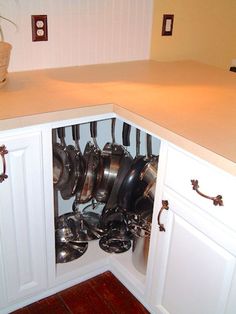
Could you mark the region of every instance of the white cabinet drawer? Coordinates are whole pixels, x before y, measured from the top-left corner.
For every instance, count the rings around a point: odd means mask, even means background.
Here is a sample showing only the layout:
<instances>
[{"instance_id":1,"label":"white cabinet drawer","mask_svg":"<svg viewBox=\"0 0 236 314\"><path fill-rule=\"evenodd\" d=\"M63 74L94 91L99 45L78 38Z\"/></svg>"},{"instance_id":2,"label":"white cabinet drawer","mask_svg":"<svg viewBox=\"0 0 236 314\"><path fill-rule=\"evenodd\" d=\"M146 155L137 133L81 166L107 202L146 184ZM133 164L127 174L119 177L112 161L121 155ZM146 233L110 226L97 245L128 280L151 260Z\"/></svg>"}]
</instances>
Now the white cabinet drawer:
<instances>
[{"instance_id":1,"label":"white cabinet drawer","mask_svg":"<svg viewBox=\"0 0 236 314\"><path fill-rule=\"evenodd\" d=\"M236 178L229 174L192 155L171 145L168 147L165 182L165 185L189 201L196 205L207 214L233 229L236 230ZM216 197L217 195L221 195L223 200L223 206L215 206L211 200L199 195L193 188L190 180L198 180L199 191L204 194L211 197Z\"/></svg>"}]
</instances>

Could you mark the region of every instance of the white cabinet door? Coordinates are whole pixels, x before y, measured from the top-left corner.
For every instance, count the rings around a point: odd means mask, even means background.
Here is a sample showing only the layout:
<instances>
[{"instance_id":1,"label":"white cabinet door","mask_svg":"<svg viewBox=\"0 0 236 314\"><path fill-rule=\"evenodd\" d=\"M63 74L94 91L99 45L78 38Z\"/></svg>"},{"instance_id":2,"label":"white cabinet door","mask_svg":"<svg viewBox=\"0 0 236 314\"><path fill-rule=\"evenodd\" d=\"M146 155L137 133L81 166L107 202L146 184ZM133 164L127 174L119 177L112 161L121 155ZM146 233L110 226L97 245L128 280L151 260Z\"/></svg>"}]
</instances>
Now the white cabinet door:
<instances>
[{"instance_id":1,"label":"white cabinet door","mask_svg":"<svg viewBox=\"0 0 236 314\"><path fill-rule=\"evenodd\" d=\"M157 313L184 314L220 314L225 313L226 308L231 285L233 272L235 267L235 257L225 249L207 236L207 231L205 228L212 227L202 220L203 231L195 226L183 216L178 215L178 211L184 213L179 208L184 206L173 199L168 199L170 209L161 218L165 224L166 232L160 232L158 236L158 241L160 245L156 244L156 261L153 265L153 271L152 302ZM188 212L188 206L184 209ZM168 221L165 221L168 215Z\"/></svg>"},{"instance_id":2,"label":"white cabinet door","mask_svg":"<svg viewBox=\"0 0 236 314\"><path fill-rule=\"evenodd\" d=\"M5 133L0 134L0 145L4 144L9 153L6 156L6 172L9 177L0 184L0 247L1 251L0 262L0 283L1 285L0 290L4 291L3 296L5 305L9 305L22 298L28 295L32 295L46 286L47 279L46 262L45 228L44 215L42 156L41 133L37 131L33 132L9 136ZM0 159L0 174L2 171L2 162Z\"/></svg>"}]
</instances>

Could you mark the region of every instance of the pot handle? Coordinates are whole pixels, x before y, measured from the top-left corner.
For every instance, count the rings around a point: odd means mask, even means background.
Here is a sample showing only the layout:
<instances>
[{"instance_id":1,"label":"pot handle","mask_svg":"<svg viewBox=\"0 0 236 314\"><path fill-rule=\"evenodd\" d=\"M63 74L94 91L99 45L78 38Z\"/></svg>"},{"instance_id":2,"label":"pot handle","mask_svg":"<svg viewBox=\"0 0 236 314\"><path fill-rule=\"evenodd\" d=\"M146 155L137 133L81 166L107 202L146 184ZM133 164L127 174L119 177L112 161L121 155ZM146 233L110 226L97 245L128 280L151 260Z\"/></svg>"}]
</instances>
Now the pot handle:
<instances>
[{"instance_id":1,"label":"pot handle","mask_svg":"<svg viewBox=\"0 0 236 314\"><path fill-rule=\"evenodd\" d=\"M92 138L96 138L97 136L97 121L92 121L94 122L90 122L90 133Z\"/></svg>"},{"instance_id":2,"label":"pot handle","mask_svg":"<svg viewBox=\"0 0 236 314\"><path fill-rule=\"evenodd\" d=\"M111 125L111 129L112 143L113 145L115 142L115 130L116 118L112 118Z\"/></svg>"},{"instance_id":3,"label":"pot handle","mask_svg":"<svg viewBox=\"0 0 236 314\"><path fill-rule=\"evenodd\" d=\"M64 127L60 127L58 128L57 129L57 133L59 138L61 142L61 144L64 148L66 146L65 141L65 129Z\"/></svg>"},{"instance_id":4,"label":"pot handle","mask_svg":"<svg viewBox=\"0 0 236 314\"><path fill-rule=\"evenodd\" d=\"M157 219L159 227L159 229L162 233L162 231L164 232L166 231L164 226L165 225L161 223L160 220L161 215L163 211L163 210L167 210L169 209L169 205L167 200L162 200L162 206L158 214L158 218Z\"/></svg>"},{"instance_id":5,"label":"pot handle","mask_svg":"<svg viewBox=\"0 0 236 314\"><path fill-rule=\"evenodd\" d=\"M140 147L141 143L140 138L140 133L141 133L139 129L136 129L136 157L140 156Z\"/></svg>"},{"instance_id":6,"label":"pot handle","mask_svg":"<svg viewBox=\"0 0 236 314\"><path fill-rule=\"evenodd\" d=\"M73 125L72 128L72 137L74 141L76 141L80 140L80 126L78 123L77 125Z\"/></svg>"},{"instance_id":7,"label":"pot handle","mask_svg":"<svg viewBox=\"0 0 236 314\"><path fill-rule=\"evenodd\" d=\"M130 146L130 136L131 126L128 124L124 122L123 125L122 135L122 139L123 145L127 147Z\"/></svg>"},{"instance_id":8,"label":"pot handle","mask_svg":"<svg viewBox=\"0 0 236 314\"><path fill-rule=\"evenodd\" d=\"M99 149L96 138L97 138L97 121L92 121L94 122L90 122L90 133L91 137L93 140L93 142L96 148Z\"/></svg>"},{"instance_id":9,"label":"pot handle","mask_svg":"<svg viewBox=\"0 0 236 314\"><path fill-rule=\"evenodd\" d=\"M78 124L74 125L72 127L72 137L75 143L75 146L79 153L82 154L79 144L80 136L80 125Z\"/></svg>"},{"instance_id":10,"label":"pot handle","mask_svg":"<svg viewBox=\"0 0 236 314\"><path fill-rule=\"evenodd\" d=\"M3 171L1 175L0 173L0 183L2 183L6 178L7 180L8 176L6 173L6 163L5 156L8 152L5 145L1 145L3 146L0 146L0 154L2 158L3 167Z\"/></svg>"},{"instance_id":11,"label":"pot handle","mask_svg":"<svg viewBox=\"0 0 236 314\"><path fill-rule=\"evenodd\" d=\"M147 153L147 158L150 159L152 158L152 137L151 135L147 133L146 136L146 143L147 147L146 145Z\"/></svg>"}]
</instances>

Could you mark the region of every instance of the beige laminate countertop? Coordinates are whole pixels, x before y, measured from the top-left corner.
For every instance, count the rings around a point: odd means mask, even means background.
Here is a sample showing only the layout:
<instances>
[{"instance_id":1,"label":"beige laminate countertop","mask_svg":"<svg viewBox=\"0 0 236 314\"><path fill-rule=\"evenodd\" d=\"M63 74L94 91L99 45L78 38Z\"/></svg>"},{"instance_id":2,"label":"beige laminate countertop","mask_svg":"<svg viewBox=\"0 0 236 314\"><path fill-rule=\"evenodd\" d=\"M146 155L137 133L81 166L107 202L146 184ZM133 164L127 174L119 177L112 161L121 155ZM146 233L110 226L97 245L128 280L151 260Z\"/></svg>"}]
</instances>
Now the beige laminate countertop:
<instances>
[{"instance_id":1,"label":"beige laminate countertop","mask_svg":"<svg viewBox=\"0 0 236 314\"><path fill-rule=\"evenodd\" d=\"M55 114L61 111L83 108L98 112L114 112L127 119L132 120L157 135L187 149L192 152L231 173L236 175L236 74L192 61L165 62L145 61L129 62L43 70L10 73L7 84L0 90L0 130L8 129L32 124L32 117L36 119L37 123L43 123L55 118Z\"/></svg>"}]
</instances>

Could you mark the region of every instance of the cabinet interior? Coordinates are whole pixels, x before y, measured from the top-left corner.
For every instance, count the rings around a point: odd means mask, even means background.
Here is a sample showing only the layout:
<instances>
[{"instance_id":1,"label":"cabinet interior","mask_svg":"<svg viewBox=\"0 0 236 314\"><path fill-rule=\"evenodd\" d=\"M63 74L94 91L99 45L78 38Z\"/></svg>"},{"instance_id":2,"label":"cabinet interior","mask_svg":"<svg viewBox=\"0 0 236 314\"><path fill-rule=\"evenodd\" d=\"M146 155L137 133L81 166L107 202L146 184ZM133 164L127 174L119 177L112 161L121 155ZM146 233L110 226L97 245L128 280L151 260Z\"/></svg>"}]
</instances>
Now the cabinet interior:
<instances>
[{"instance_id":1,"label":"cabinet interior","mask_svg":"<svg viewBox=\"0 0 236 314\"><path fill-rule=\"evenodd\" d=\"M93 240L88 242L88 248L84 255L77 259L70 262L56 264L56 276L58 277L63 276L72 271L80 269L82 274L83 269L88 268L92 269L94 264L98 265L100 262L101 264L108 263L111 258L113 262L116 265L120 272L125 272L130 274L139 286L142 291L145 285L146 275L137 270L133 264L132 259L132 250L133 242L131 247L127 252L115 254L116 253L107 253L99 247L99 240ZM100 149L102 150L104 146L107 142L111 142L112 139L111 134L111 119L97 120L97 142ZM54 199L55 207L54 209L55 217L65 214L72 211L72 205L75 198L74 196L67 200L63 199L58 191L54 188ZM80 136L79 145L83 153L87 142L91 141L90 130L90 122L80 124ZM130 154L135 158L136 152L136 127L131 125L130 138L130 146L126 147ZM122 144L122 135L123 121L116 117L115 130L115 142L118 144ZM146 155L146 132L141 129L140 138L140 155ZM70 125L65 127L65 139L66 145L75 145L72 136L72 128ZM161 141L157 138L152 136L152 154L158 156L159 154ZM52 133L53 142L61 143L57 134L57 130L53 128ZM91 201L85 204L81 204L79 208L82 211L84 207L90 205Z\"/></svg>"}]
</instances>

